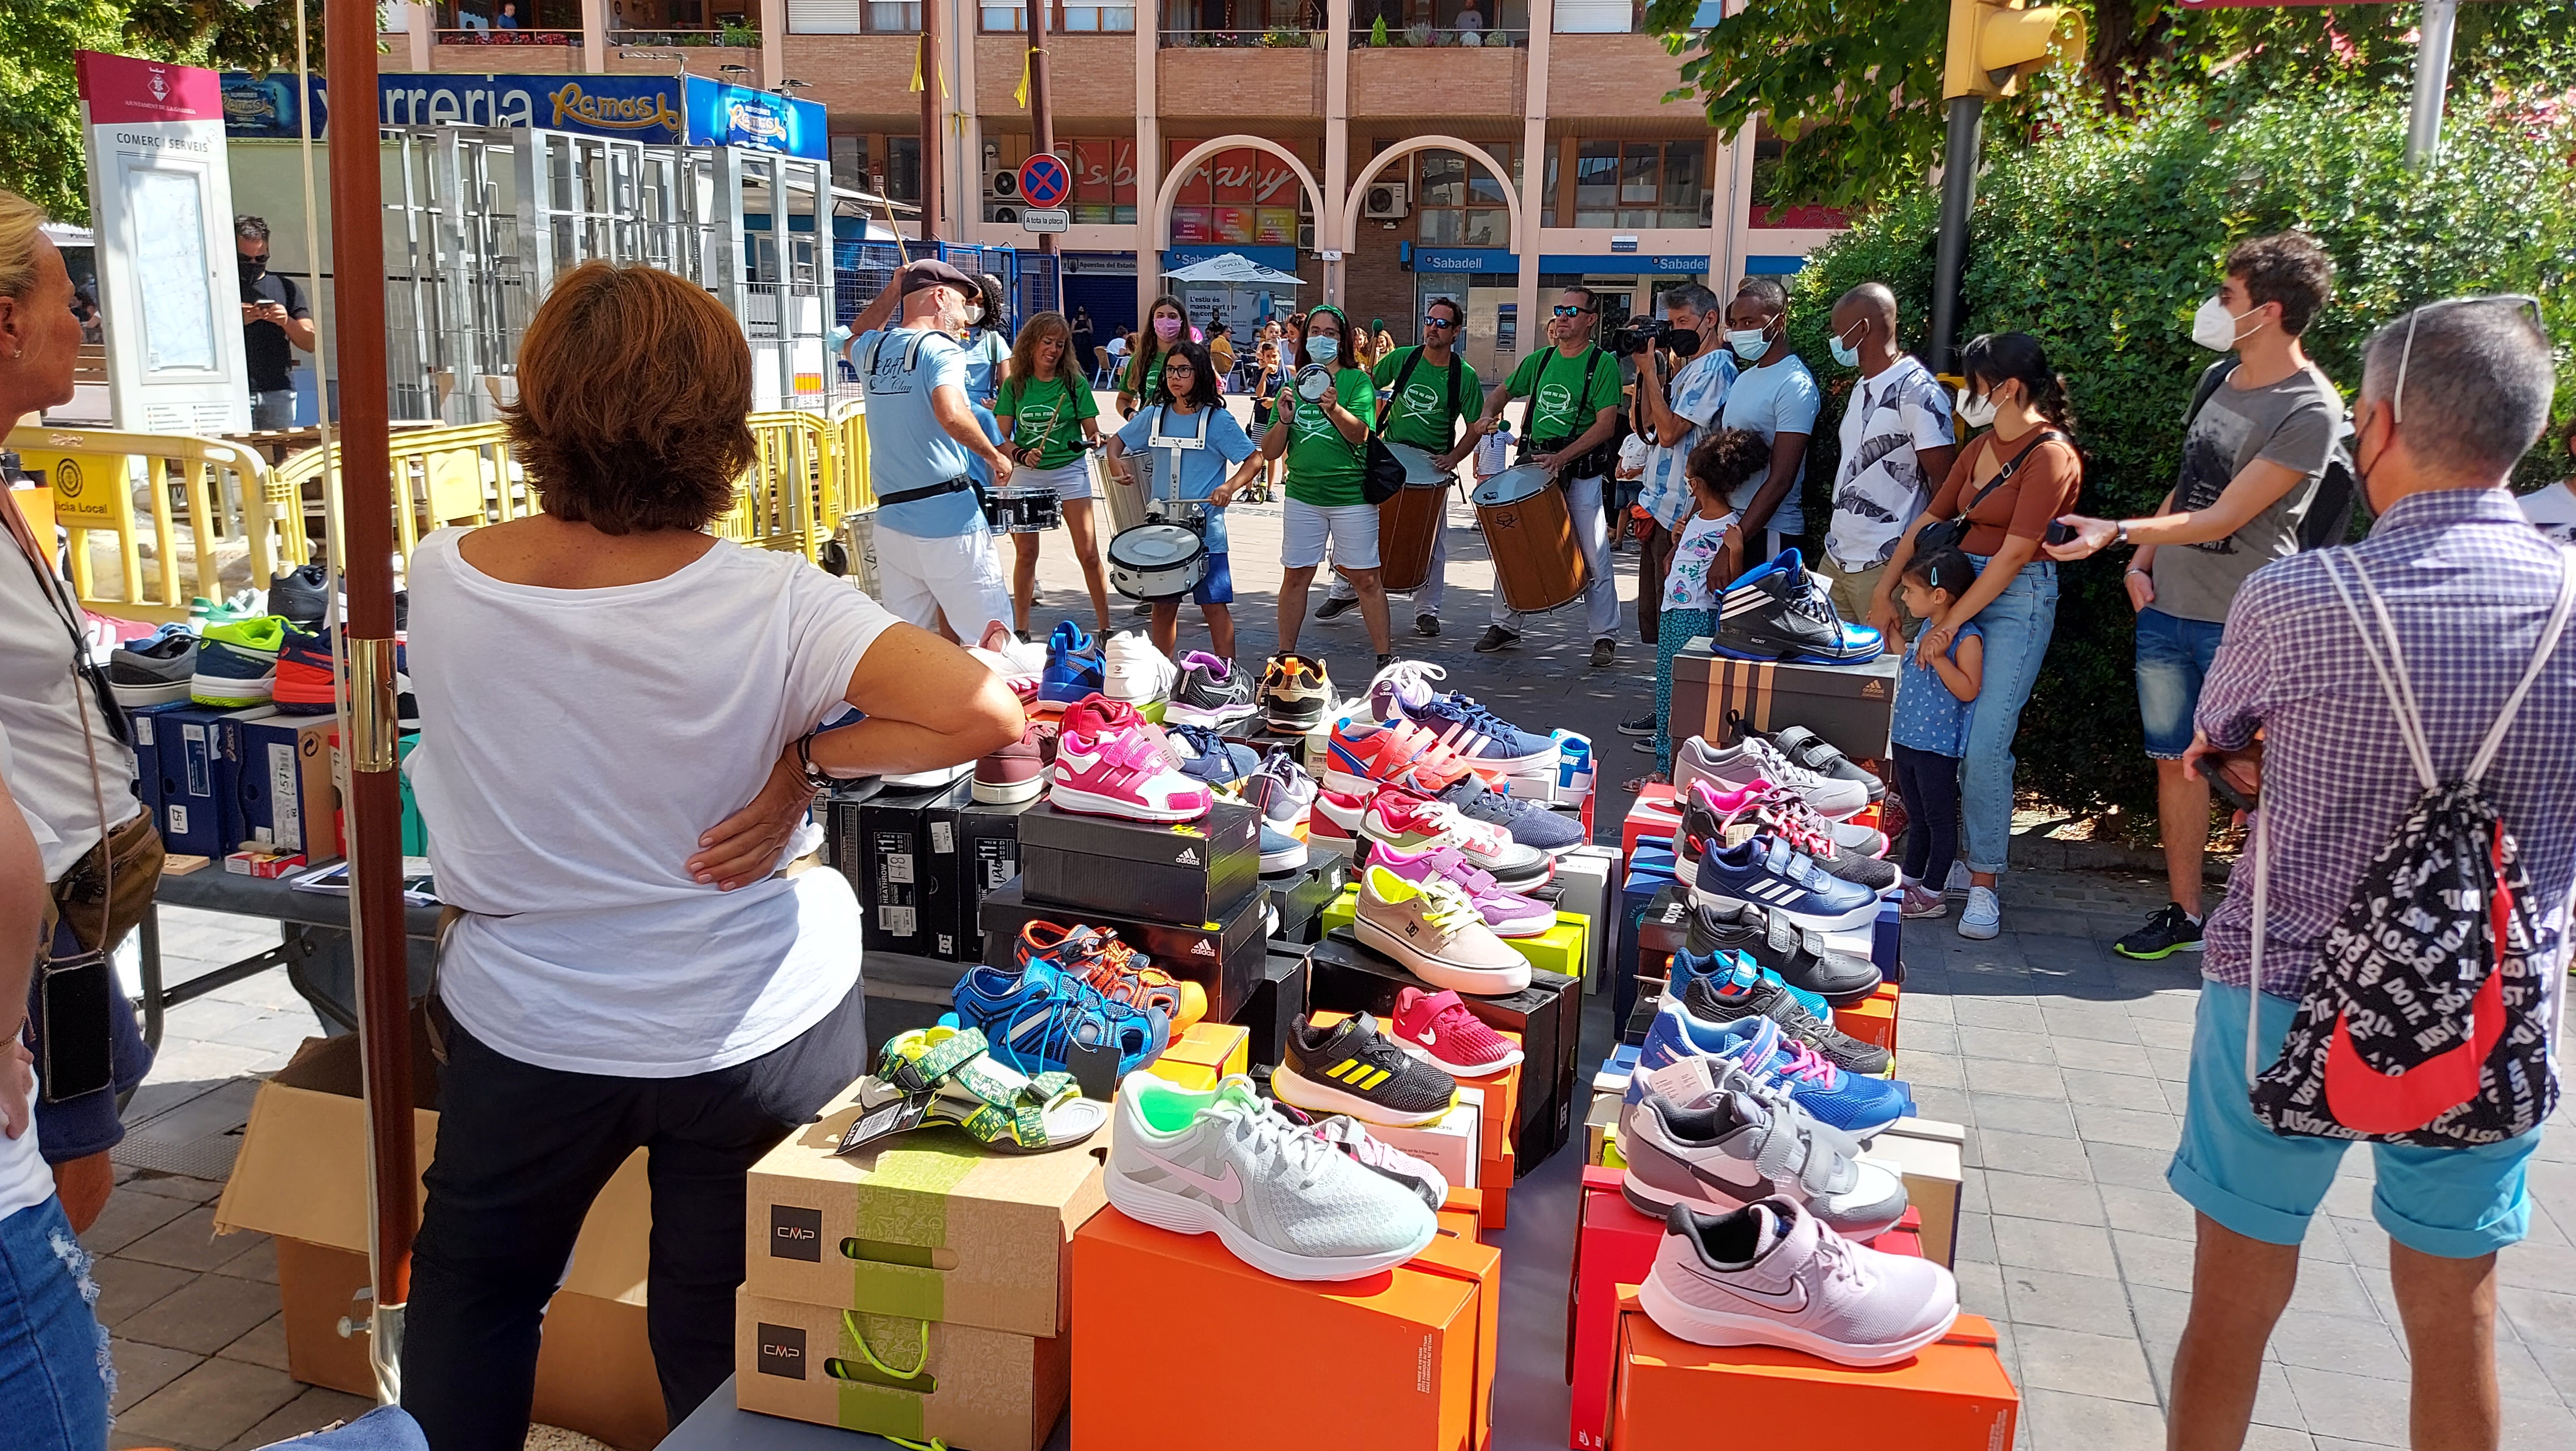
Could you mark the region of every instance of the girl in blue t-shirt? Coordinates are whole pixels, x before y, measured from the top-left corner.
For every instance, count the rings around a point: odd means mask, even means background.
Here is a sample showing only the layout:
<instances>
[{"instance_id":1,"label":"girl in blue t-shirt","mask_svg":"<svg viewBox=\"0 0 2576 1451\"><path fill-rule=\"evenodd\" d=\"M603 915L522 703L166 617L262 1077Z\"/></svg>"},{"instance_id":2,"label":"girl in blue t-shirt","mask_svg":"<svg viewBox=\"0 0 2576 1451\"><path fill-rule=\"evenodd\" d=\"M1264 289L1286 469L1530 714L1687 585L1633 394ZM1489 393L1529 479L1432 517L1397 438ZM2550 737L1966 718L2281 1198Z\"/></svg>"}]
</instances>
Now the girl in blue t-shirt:
<instances>
[{"instance_id":1,"label":"girl in blue t-shirt","mask_svg":"<svg viewBox=\"0 0 2576 1451\"><path fill-rule=\"evenodd\" d=\"M1948 911L1942 891L1957 850L1960 799L1959 775L1974 703L1980 692L1983 660L1982 634L1973 622L1961 627L1946 653L1929 653L1920 636L1907 654L1899 678L1891 731L1898 794L1906 807L1908 825L1902 862L1904 918L1939 918ZM1973 585L1977 570L1968 556L1954 547L1915 555L1899 579L1900 598L1914 619L1936 620Z\"/></svg>"},{"instance_id":2,"label":"girl in blue t-shirt","mask_svg":"<svg viewBox=\"0 0 2576 1451\"><path fill-rule=\"evenodd\" d=\"M1258 449L1223 404L1219 378L1204 344L1183 338L1166 348L1159 366L1157 387L1145 406L1112 437L1105 456L1109 468L1120 473L1139 467L1138 482L1162 495L1156 471L1177 458L1177 499L1201 504L1208 570L1192 594L1208 625L1214 654L1231 662L1236 644L1230 606L1233 597L1224 511L1242 485L1261 471ZM1153 601L1149 638L1167 659L1179 660L1176 648L1179 598ZM1161 462L1136 466L1126 463L1127 455L1162 453Z\"/></svg>"}]
</instances>

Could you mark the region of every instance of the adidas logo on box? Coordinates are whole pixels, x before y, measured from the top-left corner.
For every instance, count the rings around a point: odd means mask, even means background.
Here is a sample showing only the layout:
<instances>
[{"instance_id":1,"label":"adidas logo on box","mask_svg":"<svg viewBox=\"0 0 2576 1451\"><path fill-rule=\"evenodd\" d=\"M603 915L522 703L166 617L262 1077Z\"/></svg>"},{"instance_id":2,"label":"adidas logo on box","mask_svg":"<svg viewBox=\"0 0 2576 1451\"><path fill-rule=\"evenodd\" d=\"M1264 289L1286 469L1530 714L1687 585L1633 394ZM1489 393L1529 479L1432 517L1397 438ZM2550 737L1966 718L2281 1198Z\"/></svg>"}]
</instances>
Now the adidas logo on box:
<instances>
[{"instance_id":1,"label":"adidas logo on box","mask_svg":"<svg viewBox=\"0 0 2576 1451\"><path fill-rule=\"evenodd\" d=\"M1175 859L1176 864L1196 866L1200 864L1200 859L1194 848L1185 846L1181 850Z\"/></svg>"},{"instance_id":2,"label":"adidas logo on box","mask_svg":"<svg viewBox=\"0 0 2576 1451\"><path fill-rule=\"evenodd\" d=\"M1197 956L1212 957L1216 955L1213 947L1205 937L1194 939L1191 949L1191 954Z\"/></svg>"}]
</instances>

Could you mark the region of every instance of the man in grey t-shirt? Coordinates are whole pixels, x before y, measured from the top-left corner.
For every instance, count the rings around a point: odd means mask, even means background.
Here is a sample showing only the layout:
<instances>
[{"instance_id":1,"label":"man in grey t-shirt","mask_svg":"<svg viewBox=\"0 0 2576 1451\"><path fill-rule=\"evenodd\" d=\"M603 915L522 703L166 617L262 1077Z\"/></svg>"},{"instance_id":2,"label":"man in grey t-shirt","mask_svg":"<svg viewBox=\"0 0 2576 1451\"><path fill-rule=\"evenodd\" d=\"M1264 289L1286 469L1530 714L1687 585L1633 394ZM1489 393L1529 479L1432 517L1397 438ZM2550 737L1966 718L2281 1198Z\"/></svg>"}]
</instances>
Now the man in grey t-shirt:
<instances>
[{"instance_id":1,"label":"man in grey t-shirt","mask_svg":"<svg viewBox=\"0 0 2576 1451\"><path fill-rule=\"evenodd\" d=\"M2202 403L2188 420L2176 485L2153 518L2117 522L2065 516L2077 538L2048 550L2058 560L2082 559L2116 542L2138 545L2124 580L2137 615L2136 672L2146 752L2157 763L2159 808L2172 902L2114 947L2124 956L2154 960L2201 948L2202 877L2210 787L2182 769L2201 688L2238 589L2257 568L2298 551L2298 530L2342 434L2344 406L2334 386L2306 355L2299 337L2331 298L2333 261L2311 237L2288 233L2241 242L2226 257L2224 284L2194 317L2193 338L2204 347L2235 353L2204 374Z\"/></svg>"}]
</instances>

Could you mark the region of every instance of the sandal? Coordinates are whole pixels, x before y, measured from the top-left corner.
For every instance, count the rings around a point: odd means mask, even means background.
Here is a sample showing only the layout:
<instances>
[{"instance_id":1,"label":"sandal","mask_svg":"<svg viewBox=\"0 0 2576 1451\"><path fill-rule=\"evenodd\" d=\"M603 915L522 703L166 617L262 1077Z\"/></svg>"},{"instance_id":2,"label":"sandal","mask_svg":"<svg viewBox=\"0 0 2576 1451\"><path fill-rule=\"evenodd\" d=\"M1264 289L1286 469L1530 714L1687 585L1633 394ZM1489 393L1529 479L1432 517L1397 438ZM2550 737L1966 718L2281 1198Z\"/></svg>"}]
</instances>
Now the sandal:
<instances>
[{"instance_id":1,"label":"sandal","mask_svg":"<svg viewBox=\"0 0 2576 1451\"><path fill-rule=\"evenodd\" d=\"M1032 1078L993 1059L980 1029L938 1026L899 1034L886 1044L879 1061L878 1078L903 1094L927 1097L922 1123L945 1123L962 1129L987 1146L1009 1152L1044 1153L1083 1142L1107 1124L1108 1106L1082 1098L1072 1074L1045 1072Z\"/></svg>"},{"instance_id":2,"label":"sandal","mask_svg":"<svg viewBox=\"0 0 2576 1451\"><path fill-rule=\"evenodd\" d=\"M1206 1017L1205 989L1198 983L1179 979L1151 965L1151 959L1118 939L1115 931L1083 925L1065 926L1040 920L1024 924L1015 952L1022 970L1033 956L1054 962L1063 974L1084 982L1111 1000L1142 1009L1161 1010L1174 1036Z\"/></svg>"}]
</instances>

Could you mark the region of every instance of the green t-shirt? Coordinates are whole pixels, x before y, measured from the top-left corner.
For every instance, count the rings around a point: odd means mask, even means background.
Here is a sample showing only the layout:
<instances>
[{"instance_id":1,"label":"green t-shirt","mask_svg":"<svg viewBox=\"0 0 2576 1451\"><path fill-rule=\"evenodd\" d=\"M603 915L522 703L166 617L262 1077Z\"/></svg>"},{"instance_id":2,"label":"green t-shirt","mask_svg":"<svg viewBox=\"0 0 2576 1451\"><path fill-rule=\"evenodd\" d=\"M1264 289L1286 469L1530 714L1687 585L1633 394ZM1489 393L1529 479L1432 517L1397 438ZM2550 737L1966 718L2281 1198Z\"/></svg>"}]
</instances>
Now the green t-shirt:
<instances>
[{"instance_id":1,"label":"green t-shirt","mask_svg":"<svg viewBox=\"0 0 2576 1451\"><path fill-rule=\"evenodd\" d=\"M1506 385L1507 396L1531 399L1523 433L1535 445L1573 439L1588 431L1601 409L1619 407L1622 402L1620 373L1616 361L1604 352L1585 355L1567 358L1553 346L1522 358Z\"/></svg>"},{"instance_id":2,"label":"green t-shirt","mask_svg":"<svg viewBox=\"0 0 2576 1451\"><path fill-rule=\"evenodd\" d=\"M1348 442L1318 404L1306 400L1292 385L1279 396L1288 406L1288 440L1285 453L1287 497L1315 507L1339 507L1365 504L1363 446ZM1340 405L1370 427L1375 420L1375 390L1369 374L1354 367L1335 370L1335 395Z\"/></svg>"},{"instance_id":3,"label":"green t-shirt","mask_svg":"<svg viewBox=\"0 0 2576 1451\"><path fill-rule=\"evenodd\" d=\"M1011 437L1018 448L1044 443L1037 467L1056 470L1082 456L1084 437L1079 422L1100 415L1097 401L1088 386L1077 386L1062 374L1052 379L1009 379L1000 385L994 411L996 418L1017 420Z\"/></svg>"},{"instance_id":4,"label":"green t-shirt","mask_svg":"<svg viewBox=\"0 0 2576 1451\"><path fill-rule=\"evenodd\" d=\"M1162 374L1164 361L1170 350L1166 348L1155 352L1150 363L1145 367L1141 383L1136 383L1127 389L1136 399L1140 407L1151 406L1155 398ZM1124 371L1125 377L1131 381L1135 378L1138 357L1131 355Z\"/></svg>"},{"instance_id":5,"label":"green t-shirt","mask_svg":"<svg viewBox=\"0 0 2576 1451\"><path fill-rule=\"evenodd\" d=\"M1388 401L1388 422L1383 435L1387 440L1445 454L1456 444L1456 421L1479 417L1483 404L1482 386L1472 366L1453 353L1449 368L1436 368L1426 362L1416 364L1401 393ZM1372 380L1381 389L1392 387L1408 359L1420 353L1419 346L1396 349L1377 361ZM1456 411L1450 410L1448 384L1452 370L1457 370Z\"/></svg>"}]
</instances>

